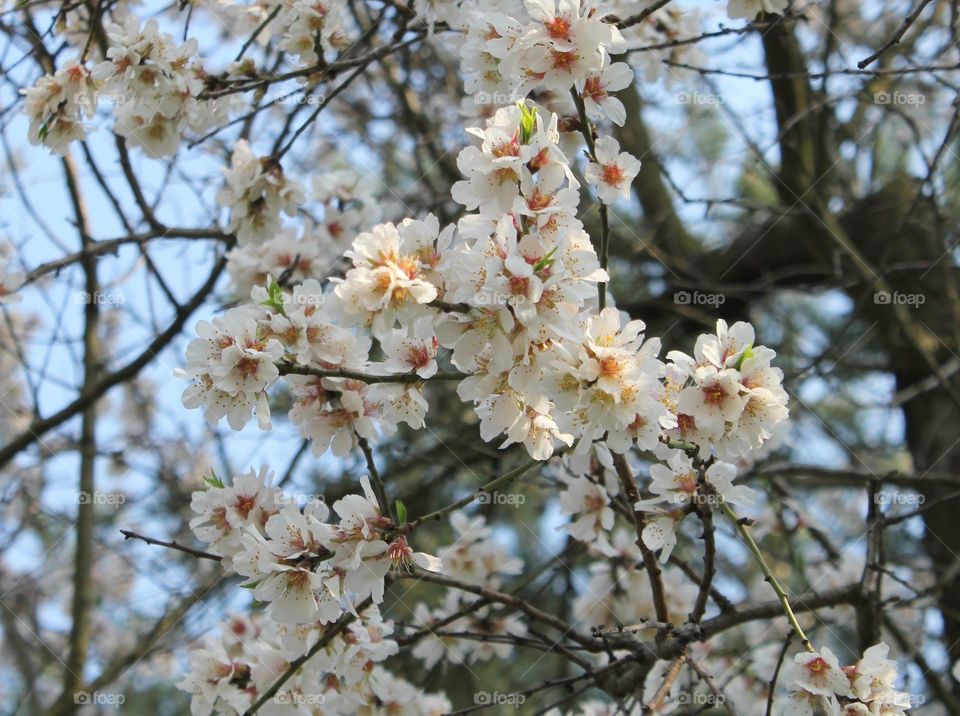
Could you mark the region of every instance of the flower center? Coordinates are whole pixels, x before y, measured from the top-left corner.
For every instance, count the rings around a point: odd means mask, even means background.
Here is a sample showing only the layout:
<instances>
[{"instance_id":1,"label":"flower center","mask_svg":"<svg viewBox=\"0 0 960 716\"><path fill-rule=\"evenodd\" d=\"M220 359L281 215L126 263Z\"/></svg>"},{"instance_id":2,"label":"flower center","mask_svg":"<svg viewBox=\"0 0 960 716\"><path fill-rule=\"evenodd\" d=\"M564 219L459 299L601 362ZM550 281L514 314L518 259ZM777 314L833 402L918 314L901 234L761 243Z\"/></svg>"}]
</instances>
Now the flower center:
<instances>
[{"instance_id":1,"label":"flower center","mask_svg":"<svg viewBox=\"0 0 960 716\"><path fill-rule=\"evenodd\" d=\"M603 165L601 175L602 181L607 184L615 186L621 183L625 176L623 170L615 163L608 163L610 164Z\"/></svg>"},{"instance_id":2,"label":"flower center","mask_svg":"<svg viewBox=\"0 0 960 716\"><path fill-rule=\"evenodd\" d=\"M550 22L543 23L550 37L556 40L570 40L571 23L570 19L565 16L559 16L553 18Z\"/></svg>"},{"instance_id":3,"label":"flower center","mask_svg":"<svg viewBox=\"0 0 960 716\"><path fill-rule=\"evenodd\" d=\"M721 386L716 384L711 386L707 386L703 388L704 399L706 403L715 406L721 405L727 395L726 390Z\"/></svg>"}]
</instances>

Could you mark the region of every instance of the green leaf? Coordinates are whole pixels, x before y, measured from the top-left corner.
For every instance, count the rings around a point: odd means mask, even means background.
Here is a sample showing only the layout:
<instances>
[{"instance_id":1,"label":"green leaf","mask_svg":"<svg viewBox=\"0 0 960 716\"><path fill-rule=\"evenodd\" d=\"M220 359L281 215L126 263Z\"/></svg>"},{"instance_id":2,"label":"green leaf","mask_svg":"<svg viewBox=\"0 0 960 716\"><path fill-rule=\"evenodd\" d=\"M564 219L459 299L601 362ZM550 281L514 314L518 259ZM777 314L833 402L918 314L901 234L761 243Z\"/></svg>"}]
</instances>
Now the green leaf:
<instances>
[{"instance_id":1,"label":"green leaf","mask_svg":"<svg viewBox=\"0 0 960 716\"><path fill-rule=\"evenodd\" d=\"M527 105L523 101L519 101L517 105L521 112L520 131L520 140L522 144L528 143L532 136L535 127L538 114L538 110L536 106L531 107Z\"/></svg>"},{"instance_id":2,"label":"green leaf","mask_svg":"<svg viewBox=\"0 0 960 716\"><path fill-rule=\"evenodd\" d=\"M211 487L222 489L224 488L224 484L217 476L212 470L209 476L204 476L204 481L208 483Z\"/></svg>"},{"instance_id":3,"label":"green leaf","mask_svg":"<svg viewBox=\"0 0 960 716\"><path fill-rule=\"evenodd\" d=\"M395 510L398 524L402 524L406 523L408 514L407 509L404 503L400 500L396 500L395 505Z\"/></svg>"},{"instance_id":4,"label":"green leaf","mask_svg":"<svg viewBox=\"0 0 960 716\"><path fill-rule=\"evenodd\" d=\"M735 366L736 370L740 370L744 362L755 355L752 349L752 343L744 350L737 362Z\"/></svg>"},{"instance_id":5,"label":"green leaf","mask_svg":"<svg viewBox=\"0 0 960 716\"><path fill-rule=\"evenodd\" d=\"M539 260L533 267L534 272L538 272L550 266L555 260L555 256L558 247L554 247L551 251Z\"/></svg>"},{"instance_id":6,"label":"green leaf","mask_svg":"<svg viewBox=\"0 0 960 716\"><path fill-rule=\"evenodd\" d=\"M281 315L285 315L283 303L283 290L276 280L271 278L267 288L268 295L268 299L259 304L271 308Z\"/></svg>"}]
</instances>

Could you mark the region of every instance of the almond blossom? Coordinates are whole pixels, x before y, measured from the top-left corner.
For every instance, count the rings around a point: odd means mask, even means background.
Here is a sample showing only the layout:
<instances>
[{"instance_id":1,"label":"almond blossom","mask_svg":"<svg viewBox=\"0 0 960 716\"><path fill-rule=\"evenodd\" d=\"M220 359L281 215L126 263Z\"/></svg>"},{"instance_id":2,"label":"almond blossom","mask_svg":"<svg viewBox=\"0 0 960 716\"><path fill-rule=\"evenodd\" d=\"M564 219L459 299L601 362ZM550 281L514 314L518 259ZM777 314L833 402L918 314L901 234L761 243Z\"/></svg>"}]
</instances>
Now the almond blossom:
<instances>
[{"instance_id":1,"label":"almond blossom","mask_svg":"<svg viewBox=\"0 0 960 716\"><path fill-rule=\"evenodd\" d=\"M89 129L84 119L94 116L96 108L95 96L97 91L97 84L88 68L76 60L70 60L53 74L41 77L34 86L21 91L25 98L23 111L30 120L28 139L33 144L42 144L58 155L65 155L69 150L70 141L84 139Z\"/></svg>"},{"instance_id":2,"label":"almond blossom","mask_svg":"<svg viewBox=\"0 0 960 716\"><path fill-rule=\"evenodd\" d=\"M430 279L429 273L435 264L434 242L446 240L439 236L439 222L431 215L422 221L407 219L398 226L391 223L377 225L371 232L359 235L346 255L353 261L354 268L350 269L344 278L336 280L335 294L338 300L339 315L344 321L371 325L374 333L382 335L386 331L392 329L396 320L409 320L426 314L422 306L437 298L438 288ZM444 230L444 237L452 233L452 226Z\"/></svg>"},{"instance_id":3,"label":"almond blossom","mask_svg":"<svg viewBox=\"0 0 960 716\"><path fill-rule=\"evenodd\" d=\"M567 488L560 494L560 505L562 514L577 517L566 526L568 533L575 539L595 546L602 553L609 554L613 552L606 535L614 526L615 515L610 505L610 496L604 486L583 476L563 478Z\"/></svg>"},{"instance_id":4,"label":"almond blossom","mask_svg":"<svg viewBox=\"0 0 960 716\"><path fill-rule=\"evenodd\" d=\"M611 137L598 138L595 144L595 153L596 161L588 164L585 173L585 178L596 190L598 198L605 204L612 204L619 198L629 198L632 183L640 170L641 162L627 152L620 152L619 143Z\"/></svg>"},{"instance_id":5,"label":"almond blossom","mask_svg":"<svg viewBox=\"0 0 960 716\"><path fill-rule=\"evenodd\" d=\"M630 195L642 163L611 135L613 124L628 150L644 143L627 123L638 71L644 102L677 80L671 66L708 70L718 59L691 60L701 39L760 37L772 17L789 14L787 0L727 0L727 16L749 21L741 28L717 27L713 12L626 0L386 0L371 7L342 0L232 0L158 8L148 19L133 1L66 5L2 2L11 92L19 87L26 140L63 159L79 246L69 246L30 209L49 242L0 242L0 297L5 381L17 427L4 451L13 480L1 504L21 502L32 520L12 520L15 538L32 550L62 543L25 537L50 522L36 506L53 453L75 451L83 489L103 463L125 485L128 473L181 474L193 484L188 528L202 548L124 531L196 568L196 578L218 570L238 589L204 606L203 620L220 609L219 631L200 640L188 654L144 647L138 633L103 616L76 623L73 635L42 616L35 629L83 667L67 678L53 711L114 671L110 664L144 661L146 682L179 659L192 714L429 715L471 710L468 691L451 687L450 698L417 685L510 664L518 647L570 661L561 677L517 674L512 693L473 692L473 707L496 707L567 686L572 716L675 711L681 693L744 702L746 709L809 716L905 716L912 704L887 644L874 644L852 665L807 640L823 637L822 622L792 612L821 598L841 625L874 587L887 631L940 633L924 619L922 597L938 591L936 564L873 565L871 548L839 563L831 540L863 522L863 503L822 493L845 510L805 510L789 492L795 466L781 469L790 400L776 354L751 323L723 321L664 355L663 342L680 340L661 309L671 281L652 261L633 267L608 208ZM149 313L87 309L82 334L83 388L46 375L59 356L33 329L51 277L93 289L126 281L130 266L147 267ZM94 583L110 597L141 589L136 564L105 551L87 575L81 567L100 534L86 528L106 515L82 490L77 501L75 612ZM146 444L154 414L167 419L164 386L142 370L153 348L175 343L185 321L194 321L178 370L184 408L201 411L159 444ZM8 592L23 603L43 605L68 575L58 559L25 591L14 560ZM217 266L192 296L165 277L213 255ZM779 541L794 534L817 543L817 553L784 565ZM486 496L539 497L526 525ZM45 708L46 677L4 700ZM115 158L101 165L91 131L105 122ZM252 454L283 460L282 470L231 468ZM98 435L92 420L117 402L123 413ZM858 481L844 463L809 467L809 472L843 472L845 489ZM102 628L120 661L82 637ZM9 162L17 191L33 193L42 176L21 187L19 162ZM157 623L153 633L194 604L188 596ZM746 227L750 205L730 200L727 210ZM788 627L807 651L786 660ZM123 233L91 221L103 205ZM682 255L678 272L699 276L700 263ZM117 360L147 334L148 351ZM560 716L545 696L527 707ZM880 528L897 529L875 499ZM217 70L199 55L207 47L223 62ZM88 173L99 186L86 212ZM47 327L57 341L67 310ZM40 355L42 369L9 358ZM885 474L866 480L873 486L903 478ZM199 26L216 30L202 42L191 36ZM678 108L694 122L700 107ZM152 496L176 504L173 490ZM902 389L882 407L900 406ZM56 405L67 387L78 395Z\"/></svg>"},{"instance_id":6,"label":"almond blossom","mask_svg":"<svg viewBox=\"0 0 960 716\"><path fill-rule=\"evenodd\" d=\"M270 411L267 399L267 390L280 373L275 363L283 356L283 346L279 341L266 335L258 326L254 314L244 309L233 309L210 322L202 321L197 324L198 337L188 345L186 353L187 362L185 368L176 372L178 376L190 379L193 384L184 391L182 402L189 408L202 407L209 421L216 424L225 415L233 429L240 430L255 410L261 430L270 427Z\"/></svg>"},{"instance_id":7,"label":"almond blossom","mask_svg":"<svg viewBox=\"0 0 960 716\"><path fill-rule=\"evenodd\" d=\"M667 434L698 445L707 452L715 450L719 457L726 459L743 455L759 448L773 436L773 430L787 418L787 395L781 386L783 372L769 365L776 354L766 346L753 346L753 328L741 322L729 328L721 319L717 325L717 335L700 335L693 357L674 350L668 354L668 393L666 400L676 415L676 427Z\"/></svg>"},{"instance_id":8,"label":"almond blossom","mask_svg":"<svg viewBox=\"0 0 960 716\"><path fill-rule=\"evenodd\" d=\"M796 654L794 661L794 678L793 683L809 693L828 697L837 694L844 696L851 696L852 692L846 675L841 668L837 658L829 648L824 648L818 652Z\"/></svg>"},{"instance_id":9,"label":"almond blossom","mask_svg":"<svg viewBox=\"0 0 960 716\"><path fill-rule=\"evenodd\" d=\"M601 72L587 76L583 82L580 90L585 106L586 112L591 119L598 120L605 117L618 126L623 126L626 120L626 111L622 102L611 93L623 90L634 82L634 72L627 63L618 62L606 65Z\"/></svg>"},{"instance_id":10,"label":"almond blossom","mask_svg":"<svg viewBox=\"0 0 960 716\"><path fill-rule=\"evenodd\" d=\"M304 186L285 176L279 163L269 157L257 157L246 140L239 140L232 154L230 167L222 170L227 184L217 197L220 204L230 208L230 229L236 233L241 243L260 243L275 236L280 230L280 213L293 216L304 199Z\"/></svg>"},{"instance_id":11,"label":"almond blossom","mask_svg":"<svg viewBox=\"0 0 960 716\"><path fill-rule=\"evenodd\" d=\"M890 648L883 642L866 649L856 665L841 667L836 655L828 648L796 655L790 673L790 701L784 713L795 715L816 713L820 709L826 709L827 713L855 716L881 714L885 716L905 716L913 705L909 694L896 690L894 684L897 678L896 663L886 658Z\"/></svg>"},{"instance_id":12,"label":"almond blossom","mask_svg":"<svg viewBox=\"0 0 960 716\"><path fill-rule=\"evenodd\" d=\"M410 331L393 330L383 338L381 344L387 359L382 365L383 369L392 373L401 373L414 372L422 378L427 379L435 375L438 369L436 358L439 343L433 329L433 320L431 316L425 316L413 321Z\"/></svg>"}]
</instances>

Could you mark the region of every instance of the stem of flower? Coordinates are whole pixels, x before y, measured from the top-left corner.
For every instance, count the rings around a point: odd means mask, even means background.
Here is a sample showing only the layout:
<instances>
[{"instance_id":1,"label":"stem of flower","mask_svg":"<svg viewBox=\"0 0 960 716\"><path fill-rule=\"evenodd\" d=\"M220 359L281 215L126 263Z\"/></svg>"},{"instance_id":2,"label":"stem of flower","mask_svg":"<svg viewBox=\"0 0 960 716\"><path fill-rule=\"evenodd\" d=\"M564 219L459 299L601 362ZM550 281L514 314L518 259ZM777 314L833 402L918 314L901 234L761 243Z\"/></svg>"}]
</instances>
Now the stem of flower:
<instances>
[{"instance_id":1,"label":"stem of flower","mask_svg":"<svg viewBox=\"0 0 960 716\"><path fill-rule=\"evenodd\" d=\"M381 512L384 516L389 518L391 514L384 484L382 481L376 466L371 448L367 439L358 435L358 443L364 456L366 462L371 483L377 502Z\"/></svg>"},{"instance_id":2,"label":"stem of flower","mask_svg":"<svg viewBox=\"0 0 960 716\"><path fill-rule=\"evenodd\" d=\"M360 381L368 384L379 383L397 383L408 384L425 383L431 381L458 381L464 379L467 375L455 372L439 372L428 379L423 378L415 373L409 373L389 375L378 375L342 369L329 370L319 369L314 367L282 362L277 364L281 375L308 375L318 377L343 378Z\"/></svg>"},{"instance_id":3,"label":"stem of flower","mask_svg":"<svg viewBox=\"0 0 960 716\"><path fill-rule=\"evenodd\" d=\"M571 95L578 111L581 127L581 132L585 140L590 160L598 164L593 136L594 126L587 116L584 102L580 94L575 88L571 88ZM601 269L607 270L609 248L609 231L608 210L605 203L600 202L599 211L601 226L601 234L597 249ZM606 307L606 282L599 282L598 287L598 304L601 311Z\"/></svg>"},{"instance_id":4,"label":"stem of flower","mask_svg":"<svg viewBox=\"0 0 960 716\"><path fill-rule=\"evenodd\" d=\"M767 581L775 591L789 622L806 650L811 653L815 651L800 625L797 618L790 605L787 593L767 563L758 545L746 525L726 502L721 501L721 508L730 519L761 569Z\"/></svg>"}]
</instances>

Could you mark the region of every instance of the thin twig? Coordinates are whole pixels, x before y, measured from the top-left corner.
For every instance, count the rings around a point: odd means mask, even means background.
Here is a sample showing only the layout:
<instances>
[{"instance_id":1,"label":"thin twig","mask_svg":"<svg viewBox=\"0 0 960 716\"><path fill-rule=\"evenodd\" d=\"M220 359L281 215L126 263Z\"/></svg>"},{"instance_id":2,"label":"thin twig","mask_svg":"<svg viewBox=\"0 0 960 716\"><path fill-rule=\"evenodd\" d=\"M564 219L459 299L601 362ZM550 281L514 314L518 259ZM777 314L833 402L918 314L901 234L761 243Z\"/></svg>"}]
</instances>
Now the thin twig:
<instances>
[{"instance_id":1,"label":"thin twig","mask_svg":"<svg viewBox=\"0 0 960 716\"><path fill-rule=\"evenodd\" d=\"M222 557L214 554L182 545L175 541L167 541L158 539L143 535L131 530L121 528L120 532L126 540L133 539L139 540L151 545L159 546L179 551L197 558L218 561L222 561Z\"/></svg>"},{"instance_id":2,"label":"thin twig","mask_svg":"<svg viewBox=\"0 0 960 716\"><path fill-rule=\"evenodd\" d=\"M768 685L768 693L766 711L766 716L771 716L773 707L775 690L779 676L785 657L793 638L793 632L787 634L780 651L774 672Z\"/></svg>"},{"instance_id":3,"label":"thin twig","mask_svg":"<svg viewBox=\"0 0 960 716\"><path fill-rule=\"evenodd\" d=\"M363 437L358 437L358 443L364 456L371 483L381 514L389 518L391 514L385 488L376 466L372 450L367 439Z\"/></svg>"},{"instance_id":4,"label":"thin twig","mask_svg":"<svg viewBox=\"0 0 960 716\"><path fill-rule=\"evenodd\" d=\"M799 623L790 603L787 593L767 563L759 547L749 530L746 522L738 517L726 502L721 502L721 508L733 523L737 531L747 546L765 576L765 581L769 582L776 593L783 610L805 649L811 653L815 651Z\"/></svg>"},{"instance_id":5,"label":"thin twig","mask_svg":"<svg viewBox=\"0 0 960 716\"><path fill-rule=\"evenodd\" d=\"M896 32L892 35L890 39L875 52L866 58L857 63L858 68L862 70L869 66L894 45L899 43L902 38L907 31L916 21L925 8L932 0L920 0L919 4L912 13L906 17Z\"/></svg>"}]
</instances>

